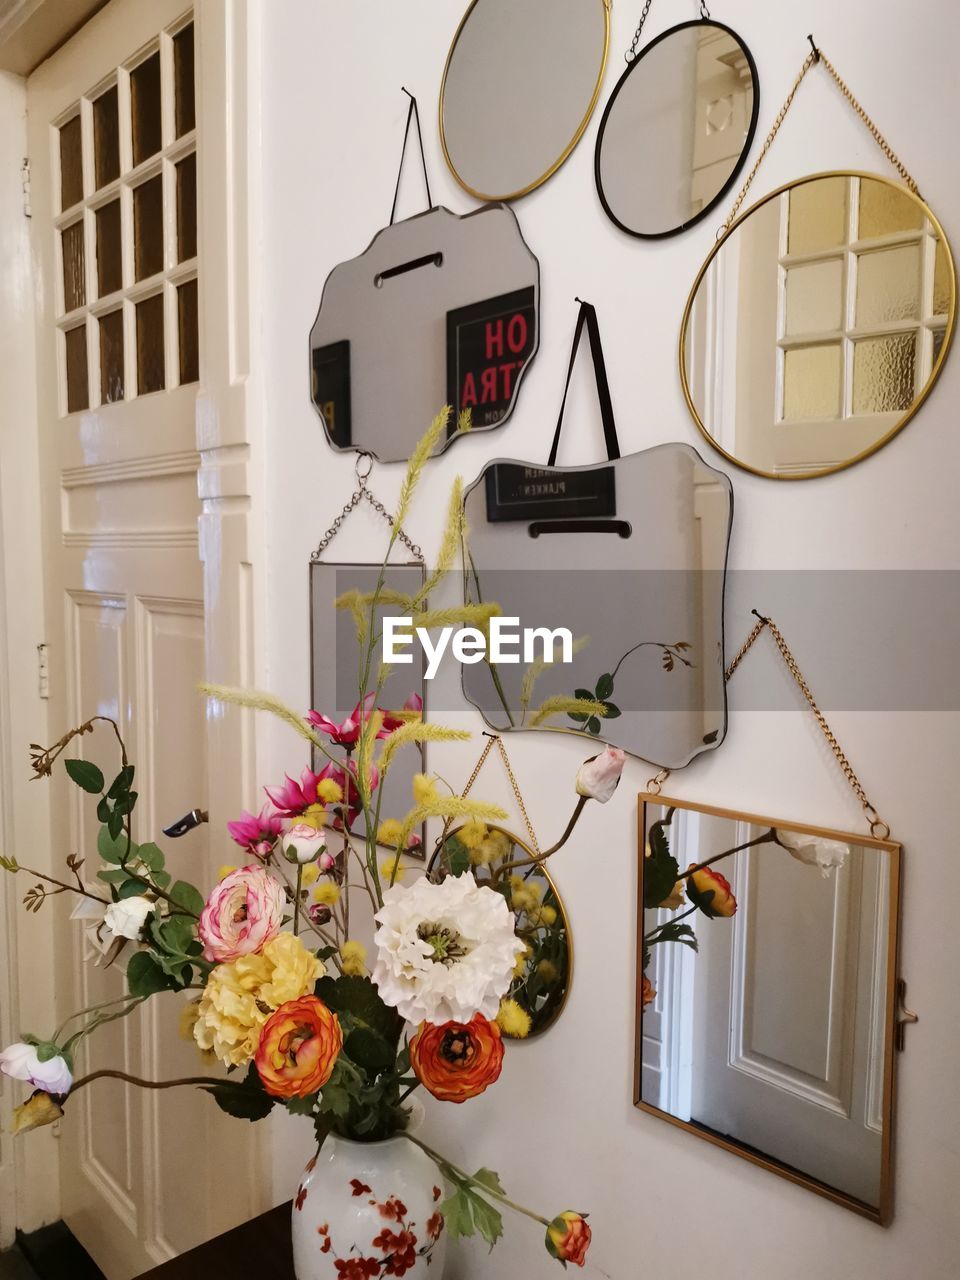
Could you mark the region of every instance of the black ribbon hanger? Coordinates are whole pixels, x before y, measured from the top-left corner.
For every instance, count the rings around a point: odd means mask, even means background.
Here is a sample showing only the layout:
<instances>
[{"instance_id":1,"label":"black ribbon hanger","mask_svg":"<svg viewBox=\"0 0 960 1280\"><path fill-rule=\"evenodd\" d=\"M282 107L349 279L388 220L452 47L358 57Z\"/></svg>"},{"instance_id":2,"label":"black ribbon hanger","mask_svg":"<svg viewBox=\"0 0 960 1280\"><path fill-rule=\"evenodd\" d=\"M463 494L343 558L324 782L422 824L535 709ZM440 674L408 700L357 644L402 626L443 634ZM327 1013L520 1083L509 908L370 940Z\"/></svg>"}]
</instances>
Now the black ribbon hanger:
<instances>
[{"instance_id":1,"label":"black ribbon hanger","mask_svg":"<svg viewBox=\"0 0 960 1280\"><path fill-rule=\"evenodd\" d=\"M580 305L557 426L548 458L547 466L554 466L556 462L568 393L584 327L587 328L594 368L603 429L608 459L612 461L620 458L621 454L615 422L596 309L591 303L576 298Z\"/></svg>"},{"instance_id":2,"label":"black ribbon hanger","mask_svg":"<svg viewBox=\"0 0 960 1280\"><path fill-rule=\"evenodd\" d=\"M398 173L390 219L390 226L394 224L395 220L402 176L411 126L415 122L428 204L428 211L434 208L431 194L418 107L416 98L406 87L402 87L402 92L407 95L410 100Z\"/></svg>"}]
</instances>

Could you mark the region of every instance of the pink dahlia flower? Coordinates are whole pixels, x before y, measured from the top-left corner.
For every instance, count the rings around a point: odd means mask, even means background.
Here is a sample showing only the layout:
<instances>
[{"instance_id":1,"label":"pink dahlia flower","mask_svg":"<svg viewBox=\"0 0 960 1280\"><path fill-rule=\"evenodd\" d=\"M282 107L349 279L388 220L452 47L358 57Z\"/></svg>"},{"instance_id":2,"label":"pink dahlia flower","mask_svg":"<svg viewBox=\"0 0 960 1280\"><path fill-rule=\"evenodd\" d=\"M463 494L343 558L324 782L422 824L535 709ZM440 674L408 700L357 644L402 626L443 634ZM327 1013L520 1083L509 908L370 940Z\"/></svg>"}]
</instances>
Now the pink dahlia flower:
<instances>
[{"instance_id":1,"label":"pink dahlia flower","mask_svg":"<svg viewBox=\"0 0 960 1280\"><path fill-rule=\"evenodd\" d=\"M211 893L201 914L198 931L206 961L230 962L244 955L257 953L280 932L285 899L283 885L260 865L250 865L226 875Z\"/></svg>"},{"instance_id":2,"label":"pink dahlia flower","mask_svg":"<svg viewBox=\"0 0 960 1280\"><path fill-rule=\"evenodd\" d=\"M317 784L322 778L332 776L330 771L334 766L328 765L321 773L315 774L308 768L304 769L298 782L286 775L283 784L277 787L264 787L265 792L276 809L279 817L297 818L314 805L320 803L317 793Z\"/></svg>"},{"instance_id":3,"label":"pink dahlia flower","mask_svg":"<svg viewBox=\"0 0 960 1280\"><path fill-rule=\"evenodd\" d=\"M408 717L401 716L395 712L384 710L383 715L383 732L382 736L386 736L407 722ZM414 717L422 716L423 698L414 693L407 698L402 708L404 712L413 713Z\"/></svg>"},{"instance_id":4,"label":"pink dahlia flower","mask_svg":"<svg viewBox=\"0 0 960 1280\"><path fill-rule=\"evenodd\" d=\"M246 811L242 812L240 818L227 824L227 829L232 839L243 848L262 858L266 856L272 849L283 828L282 816L268 804L263 806L258 815L254 815Z\"/></svg>"}]
</instances>

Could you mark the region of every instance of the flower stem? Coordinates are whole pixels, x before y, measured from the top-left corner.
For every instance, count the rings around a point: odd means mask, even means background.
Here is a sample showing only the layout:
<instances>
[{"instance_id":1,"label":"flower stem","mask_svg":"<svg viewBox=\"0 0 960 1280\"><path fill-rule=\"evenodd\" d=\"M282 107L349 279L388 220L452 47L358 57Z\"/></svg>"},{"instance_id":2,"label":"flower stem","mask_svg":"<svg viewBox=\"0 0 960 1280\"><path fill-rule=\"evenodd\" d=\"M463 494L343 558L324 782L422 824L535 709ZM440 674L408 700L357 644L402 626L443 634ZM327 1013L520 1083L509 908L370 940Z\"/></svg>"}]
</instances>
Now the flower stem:
<instances>
[{"instance_id":1,"label":"flower stem","mask_svg":"<svg viewBox=\"0 0 960 1280\"><path fill-rule=\"evenodd\" d=\"M72 892L98 902L105 907L111 905L111 900L90 892L83 888L65 883L55 878L22 865L18 864L18 869L25 872L29 875L57 886L59 891Z\"/></svg>"},{"instance_id":2,"label":"flower stem","mask_svg":"<svg viewBox=\"0 0 960 1280\"><path fill-rule=\"evenodd\" d=\"M294 899L293 936L299 936L300 930L300 923L301 901L303 873L303 865L298 861L297 867L296 884Z\"/></svg>"},{"instance_id":3,"label":"flower stem","mask_svg":"<svg viewBox=\"0 0 960 1280\"><path fill-rule=\"evenodd\" d=\"M215 1085L230 1086L235 1083L221 1077L205 1076L185 1077L164 1081L150 1081L119 1070L109 1069L102 1069L86 1075L75 1081L70 1090L70 1094L100 1079L117 1079L141 1088L157 1090L185 1086L208 1086ZM234 1087L243 1087L237 1083Z\"/></svg>"},{"instance_id":4,"label":"flower stem","mask_svg":"<svg viewBox=\"0 0 960 1280\"><path fill-rule=\"evenodd\" d=\"M736 853L770 841L777 842L773 827L769 832L694 865L678 874L680 879L685 879L721 860Z\"/></svg>"},{"instance_id":5,"label":"flower stem","mask_svg":"<svg viewBox=\"0 0 960 1280\"><path fill-rule=\"evenodd\" d=\"M579 796L577 803L564 831L559 840L552 846L538 854L525 859L512 861L504 863L499 867L494 878L499 879L509 872L522 867L539 865L563 847L570 837L580 817L589 797Z\"/></svg>"},{"instance_id":6,"label":"flower stem","mask_svg":"<svg viewBox=\"0 0 960 1280\"><path fill-rule=\"evenodd\" d=\"M510 1199L484 1183L478 1183L474 1177L468 1174L408 1132L402 1135L422 1150L431 1158L441 1171L448 1170L457 1178L477 1189L481 1195L495 1200L516 1212L537 1222L545 1227L549 1227L550 1221Z\"/></svg>"}]
</instances>

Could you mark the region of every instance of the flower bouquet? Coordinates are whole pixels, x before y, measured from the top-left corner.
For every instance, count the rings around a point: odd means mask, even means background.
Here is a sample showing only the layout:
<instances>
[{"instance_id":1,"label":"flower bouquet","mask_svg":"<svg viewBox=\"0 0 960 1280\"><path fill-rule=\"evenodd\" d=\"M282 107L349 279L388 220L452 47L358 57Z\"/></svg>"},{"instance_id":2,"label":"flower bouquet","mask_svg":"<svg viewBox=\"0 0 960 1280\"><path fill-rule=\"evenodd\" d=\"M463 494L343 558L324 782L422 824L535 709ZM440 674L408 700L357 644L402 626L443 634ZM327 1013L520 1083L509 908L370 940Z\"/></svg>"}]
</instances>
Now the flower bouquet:
<instances>
[{"instance_id":1,"label":"flower bouquet","mask_svg":"<svg viewBox=\"0 0 960 1280\"><path fill-rule=\"evenodd\" d=\"M446 793L438 779L418 773L410 811L400 818L381 814L384 780L400 750L470 736L423 720L415 701L395 712L380 707L384 671L373 673L376 611L383 598L383 572L375 592L339 601L355 617L362 650L357 709L341 724L314 710L304 718L268 695L207 686L207 696L272 712L292 726L313 752L311 767L267 791L267 805L229 824L229 835L243 854L208 891L170 876L158 844L135 840L135 772L117 724L99 715L72 730L50 748L33 747L34 774L49 777L57 761L97 807L97 869L72 854L62 879L3 857L3 868L34 877L24 905L38 911L49 897L71 892L107 963L125 963L127 993L110 1003L80 1011L47 1037L26 1034L0 1054L0 1070L34 1090L15 1114L15 1127L23 1131L67 1116L75 1093L109 1076L154 1088L196 1086L232 1116L257 1122L282 1106L314 1126L318 1148L293 1198L294 1261L300 1280L354 1280L441 1272L446 1238L479 1234L493 1246L501 1235L504 1205L540 1223L551 1256L582 1266L591 1235L584 1214L540 1215L508 1199L495 1172L462 1170L415 1135L413 1095L419 1088L441 1102L463 1103L489 1088L500 1076L504 1057L502 1024L517 1030L515 1009L537 1016L529 969L532 951L540 976L553 947L548 899L532 904L529 878L510 881L511 848L496 835L507 815L496 806ZM148 1000L172 995L182 1007L181 1030L194 1039L209 1069L203 1074L170 1081L145 1081L107 1068L75 1078L75 1062L87 1037L106 1023L128 1016ZM450 622L450 609L431 615L426 598L447 570L462 536L462 496L456 483L437 566L418 595L401 601L420 627ZM404 885L404 855L428 818L444 822L438 873ZM623 753L606 752L581 769L573 825L589 798L609 799L623 769ZM71 744L100 727L110 728L117 740L120 768L110 781L92 762L65 755ZM424 463L447 426L440 414L411 459L383 566L387 563ZM465 621L482 622L497 606L465 608ZM373 917L373 943L356 936ZM525 870L537 871L562 840Z\"/></svg>"}]
</instances>

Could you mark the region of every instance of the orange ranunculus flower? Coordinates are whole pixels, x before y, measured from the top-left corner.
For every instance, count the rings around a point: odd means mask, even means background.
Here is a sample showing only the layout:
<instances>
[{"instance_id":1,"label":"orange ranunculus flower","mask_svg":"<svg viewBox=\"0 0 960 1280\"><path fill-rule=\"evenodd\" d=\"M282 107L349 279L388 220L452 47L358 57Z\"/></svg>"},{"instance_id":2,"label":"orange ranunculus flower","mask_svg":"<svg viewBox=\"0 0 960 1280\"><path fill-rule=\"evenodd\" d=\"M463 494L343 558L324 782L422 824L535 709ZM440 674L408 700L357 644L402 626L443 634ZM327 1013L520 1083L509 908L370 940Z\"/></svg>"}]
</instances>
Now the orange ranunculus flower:
<instances>
[{"instance_id":1,"label":"orange ranunculus flower","mask_svg":"<svg viewBox=\"0 0 960 1280\"><path fill-rule=\"evenodd\" d=\"M642 974L641 995L641 1001L643 1010L656 998L656 991L646 973Z\"/></svg>"},{"instance_id":2,"label":"orange ranunculus flower","mask_svg":"<svg viewBox=\"0 0 960 1280\"><path fill-rule=\"evenodd\" d=\"M548 1227L546 1235L546 1247L551 1256L565 1263L572 1263L582 1268L585 1264L585 1257L591 1241L592 1233L583 1215L568 1210L554 1219Z\"/></svg>"},{"instance_id":3,"label":"orange ranunculus flower","mask_svg":"<svg viewBox=\"0 0 960 1280\"><path fill-rule=\"evenodd\" d=\"M344 1041L338 1017L320 1000L311 994L282 1004L263 1025L255 1058L256 1067L267 1094L280 1098L307 1097L321 1089L329 1080Z\"/></svg>"},{"instance_id":4,"label":"orange ranunculus flower","mask_svg":"<svg viewBox=\"0 0 960 1280\"><path fill-rule=\"evenodd\" d=\"M438 1100L460 1103L477 1096L500 1077L504 1051L500 1026L478 1014L468 1023L448 1022L442 1025L423 1023L410 1044L410 1060L414 1073L427 1090Z\"/></svg>"},{"instance_id":5,"label":"orange ranunculus flower","mask_svg":"<svg viewBox=\"0 0 960 1280\"><path fill-rule=\"evenodd\" d=\"M719 917L729 918L733 916L737 909L737 902L730 885L723 875L711 868L704 867L687 878L687 895L691 902L710 918Z\"/></svg>"}]
</instances>

